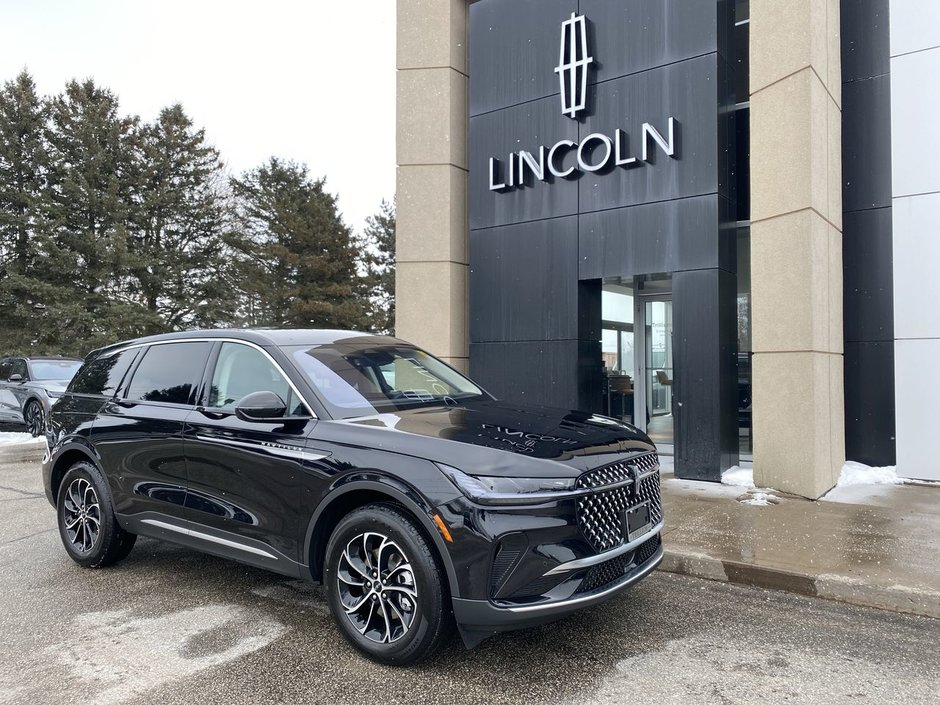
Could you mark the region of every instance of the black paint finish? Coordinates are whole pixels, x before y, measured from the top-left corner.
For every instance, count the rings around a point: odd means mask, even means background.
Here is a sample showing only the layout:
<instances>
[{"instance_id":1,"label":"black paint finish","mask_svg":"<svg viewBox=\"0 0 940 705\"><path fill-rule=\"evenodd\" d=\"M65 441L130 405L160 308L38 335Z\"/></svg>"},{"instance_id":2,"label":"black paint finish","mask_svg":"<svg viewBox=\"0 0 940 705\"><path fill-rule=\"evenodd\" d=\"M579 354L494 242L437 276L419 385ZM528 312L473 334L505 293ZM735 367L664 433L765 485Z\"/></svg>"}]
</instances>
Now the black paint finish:
<instances>
[{"instance_id":1,"label":"black paint finish","mask_svg":"<svg viewBox=\"0 0 940 705\"><path fill-rule=\"evenodd\" d=\"M843 228L845 434L847 459L879 466L896 464L894 393L893 243L892 230L890 82L888 0L859 0L841 5L842 68Z\"/></svg>"}]
</instances>

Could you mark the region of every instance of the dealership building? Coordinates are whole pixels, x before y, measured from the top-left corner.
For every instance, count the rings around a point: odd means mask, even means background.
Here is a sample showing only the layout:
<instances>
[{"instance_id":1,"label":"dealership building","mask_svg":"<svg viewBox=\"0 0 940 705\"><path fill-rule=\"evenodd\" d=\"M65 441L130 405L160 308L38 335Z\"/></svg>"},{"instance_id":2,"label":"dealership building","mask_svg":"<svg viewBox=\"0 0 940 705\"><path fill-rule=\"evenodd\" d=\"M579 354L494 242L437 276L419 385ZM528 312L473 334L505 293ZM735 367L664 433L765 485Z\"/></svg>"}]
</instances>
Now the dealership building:
<instances>
[{"instance_id":1,"label":"dealership building","mask_svg":"<svg viewBox=\"0 0 940 705\"><path fill-rule=\"evenodd\" d=\"M644 428L674 462L677 477L717 481L730 466L752 459L757 484L816 498L834 485L845 459L896 467L903 477L940 480L940 460L932 444L940 385L940 92L940 2L929 0L660 0L398 0L397 145L397 332L467 372L500 399L607 414Z\"/></svg>"}]
</instances>

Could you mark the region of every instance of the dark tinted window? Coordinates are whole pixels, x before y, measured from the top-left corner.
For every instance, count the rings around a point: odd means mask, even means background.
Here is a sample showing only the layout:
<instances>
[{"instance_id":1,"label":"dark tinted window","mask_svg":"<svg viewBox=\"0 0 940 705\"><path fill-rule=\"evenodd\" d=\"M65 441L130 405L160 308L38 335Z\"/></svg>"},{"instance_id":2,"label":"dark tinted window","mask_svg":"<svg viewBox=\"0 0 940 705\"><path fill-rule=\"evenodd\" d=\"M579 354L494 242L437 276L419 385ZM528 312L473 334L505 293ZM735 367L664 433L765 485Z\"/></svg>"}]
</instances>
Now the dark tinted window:
<instances>
[{"instance_id":1,"label":"dark tinted window","mask_svg":"<svg viewBox=\"0 0 940 705\"><path fill-rule=\"evenodd\" d=\"M127 398L137 400L183 404L190 403L190 397L194 386L202 376L211 346L209 342L192 342L155 345L148 348L134 374L128 389Z\"/></svg>"},{"instance_id":2,"label":"dark tinted window","mask_svg":"<svg viewBox=\"0 0 940 705\"><path fill-rule=\"evenodd\" d=\"M28 380L29 378L26 362L24 359L14 359L11 374L19 374L23 380Z\"/></svg>"},{"instance_id":3,"label":"dark tinted window","mask_svg":"<svg viewBox=\"0 0 940 705\"><path fill-rule=\"evenodd\" d=\"M12 360L4 360L0 365L0 381L6 381L11 373L12 369Z\"/></svg>"},{"instance_id":4,"label":"dark tinted window","mask_svg":"<svg viewBox=\"0 0 940 705\"><path fill-rule=\"evenodd\" d=\"M69 391L79 394L97 395L110 397L115 395L124 376L138 353L137 349L118 351L117 353L101 356L91 362L84 365L70 386Z\"/></svg>"}]
</instances>

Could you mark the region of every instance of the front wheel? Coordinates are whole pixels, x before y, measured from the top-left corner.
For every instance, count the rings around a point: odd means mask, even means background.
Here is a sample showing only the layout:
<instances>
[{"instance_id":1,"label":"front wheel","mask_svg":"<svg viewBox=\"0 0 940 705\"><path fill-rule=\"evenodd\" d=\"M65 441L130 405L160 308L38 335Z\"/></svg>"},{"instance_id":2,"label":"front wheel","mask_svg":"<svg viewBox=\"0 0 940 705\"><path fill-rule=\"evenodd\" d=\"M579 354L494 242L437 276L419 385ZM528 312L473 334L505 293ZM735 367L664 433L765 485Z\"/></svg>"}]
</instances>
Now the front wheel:
<instances>
[{"instance_id":1,"label":"front wheel","mask_svg":"<svg viewBox=\"0 0 940 705\"><path fill-rule=\"evenodd\" d=\"M395 506L376 504L356 509L340 521L327 544L324 577L330 608L344 636L358 649L374 660L391 665L408 665L425 659L437 650L451 630L452 623L446 579L430 544L407 513Z\"/></svg>"},{"instance_id":2,"label":"front wheel","mask_svg":"<svg viewBox=\"0 0 940 705\"><path fill-rule=\"evenodd\" d=\"M126 557L134 546L136 535L122 529L116 521L112 505L110 492L105 480L95 466L87 462L78 462L67 471L59 487L57 506L58 527L65 550L73 560L83 566L96 568L110 565Z\"/></svg>"},{"instance_id":3,"label":"front wheel","mask_svg":"<svg viewBox=\"0 0 940 705\"><path fill-rule=\"evenodd\" d=\"M23 415L27 430L34 438L42 435L44 431L44 413L41 405L38 401L30 400L24 407Z\"/></svg>"}]
</instances>

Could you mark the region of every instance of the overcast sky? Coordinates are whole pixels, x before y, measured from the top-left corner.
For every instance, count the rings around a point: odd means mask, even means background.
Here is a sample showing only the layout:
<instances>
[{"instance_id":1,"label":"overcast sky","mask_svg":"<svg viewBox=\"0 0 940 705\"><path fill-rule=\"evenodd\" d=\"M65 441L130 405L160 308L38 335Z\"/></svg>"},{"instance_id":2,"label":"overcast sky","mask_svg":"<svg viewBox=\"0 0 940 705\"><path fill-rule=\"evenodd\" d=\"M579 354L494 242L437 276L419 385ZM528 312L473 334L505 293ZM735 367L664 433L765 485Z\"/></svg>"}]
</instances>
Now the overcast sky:
<instances>
[{"instance_id":1,"label":"overcast sky","mask_svg":"<svg viewBox=\"0 0 940 705\"><path fill-rule=\"evenodd\" d=\"M273 155L307 163L313 176L327 176L327 188L337 196L347 225L360 229L366 216L376 212L382 199L393 199L395 183L395 0L328 1L322 0L185 0L0 0L0 80L6 82L25 67L31 72L42 94L59 93L68 79L92 77L118 94L123 111L151 121L163 107L178 101L218 149L234 174L257 165Z\"/></svg>"}]
</instances>

